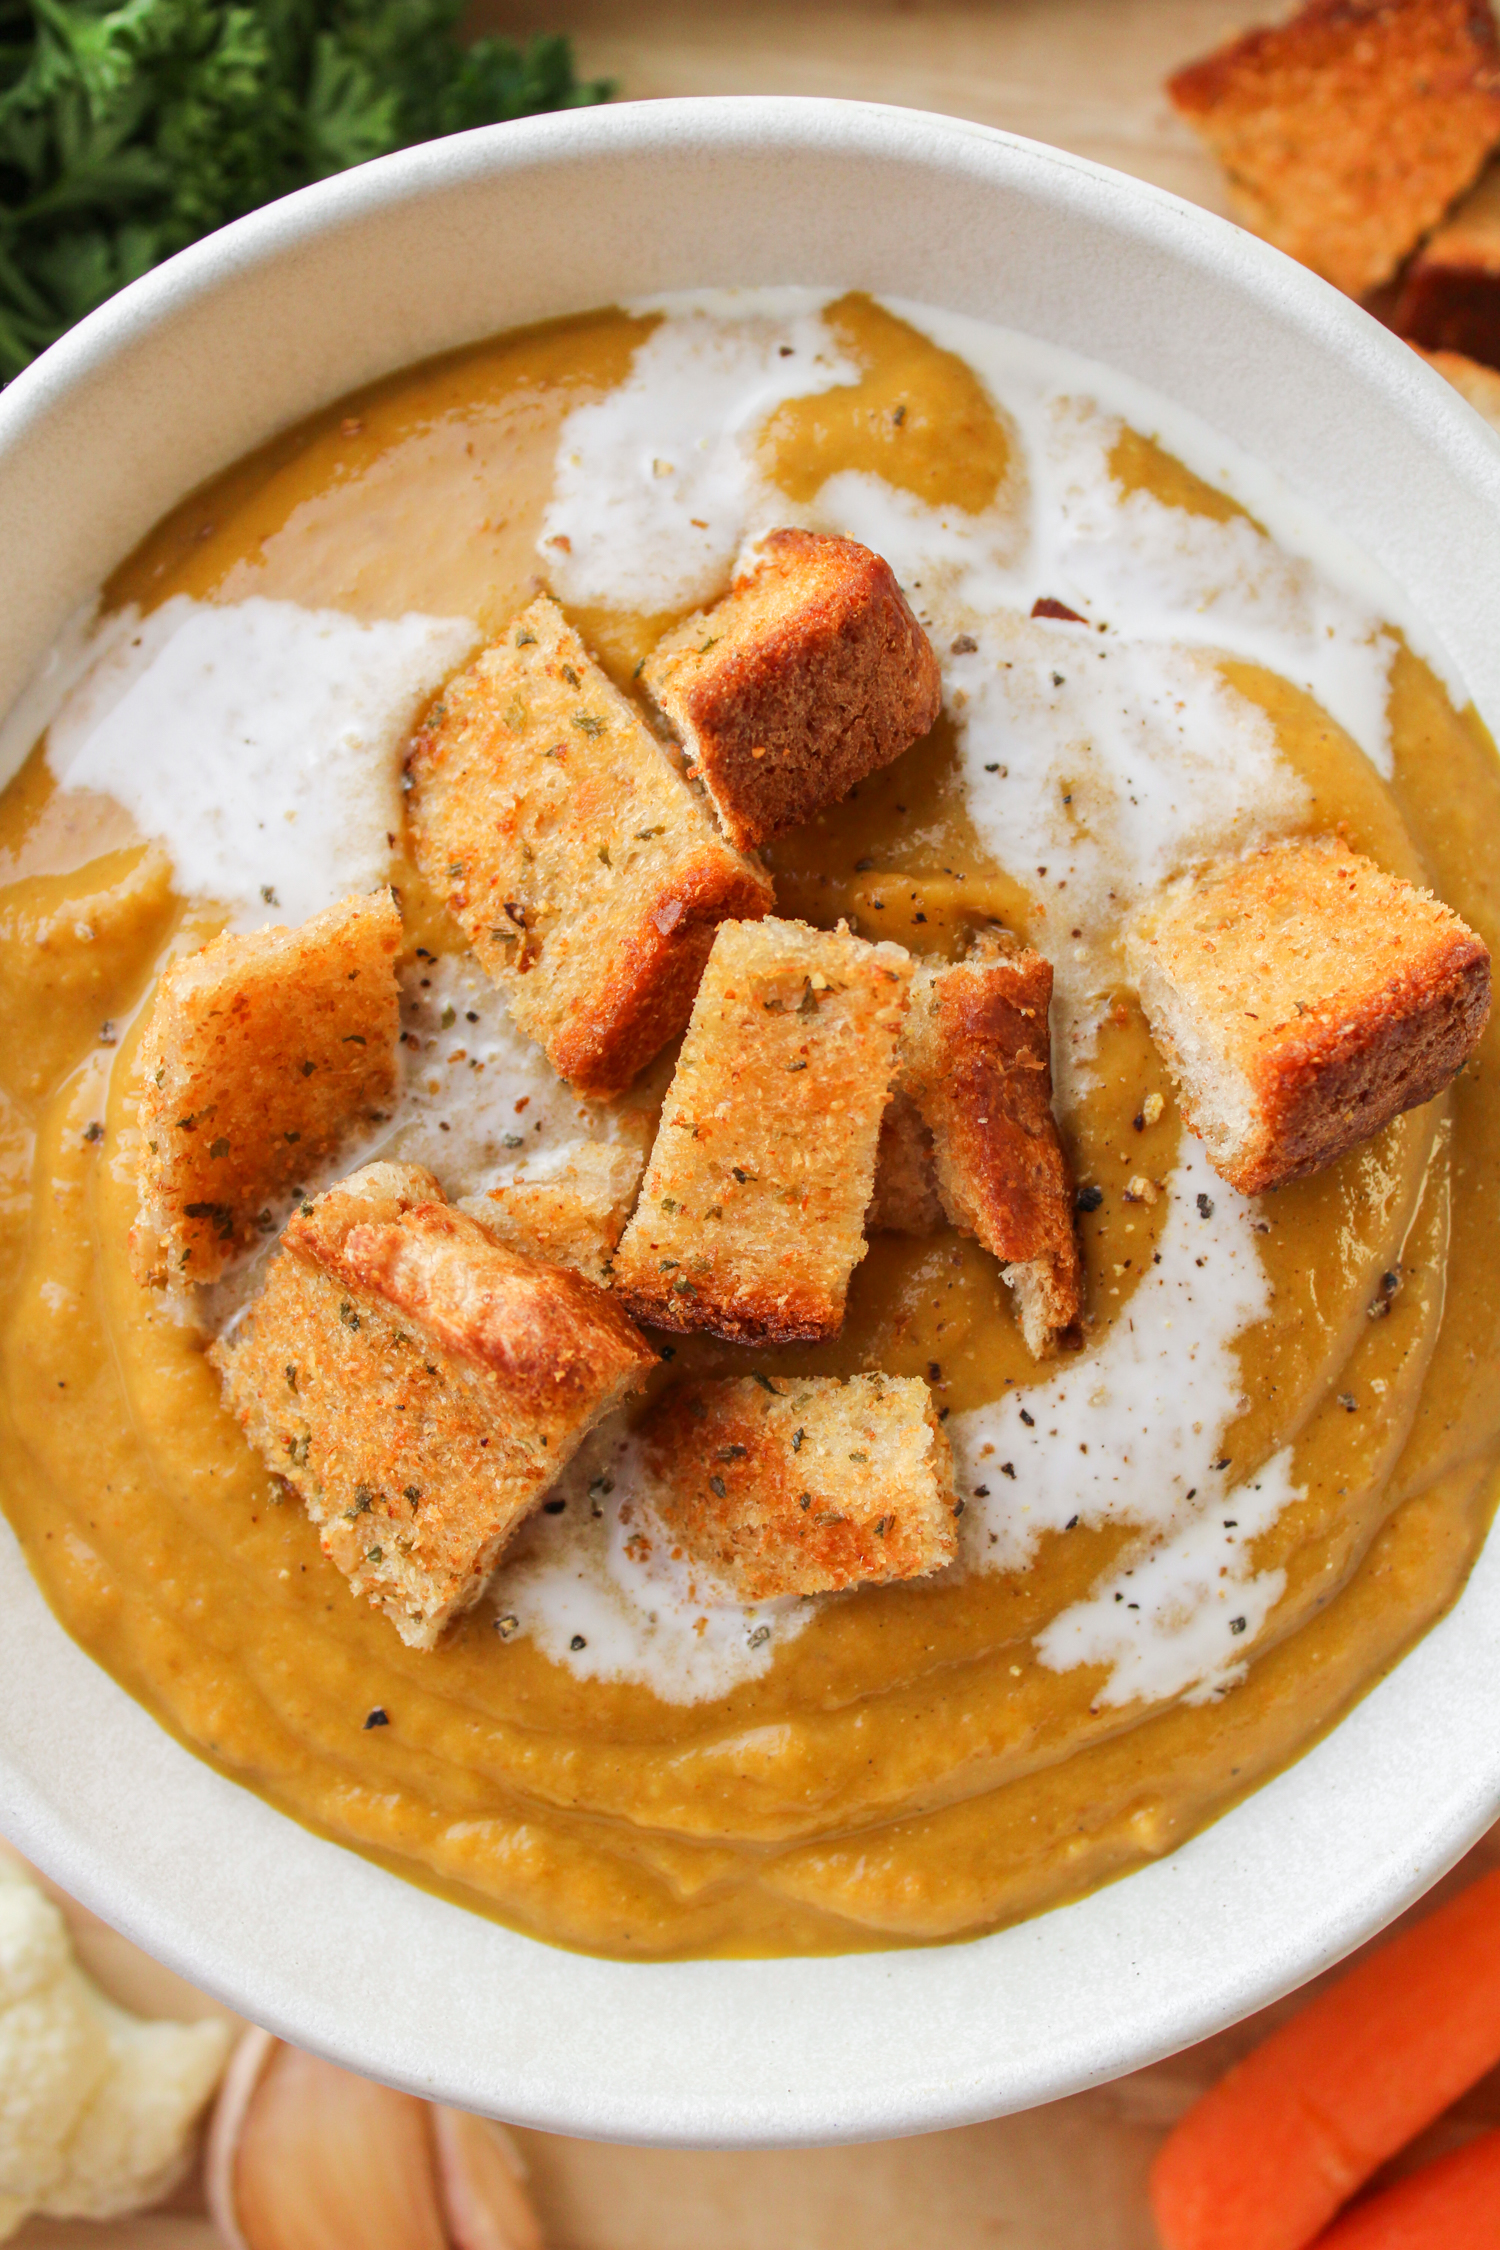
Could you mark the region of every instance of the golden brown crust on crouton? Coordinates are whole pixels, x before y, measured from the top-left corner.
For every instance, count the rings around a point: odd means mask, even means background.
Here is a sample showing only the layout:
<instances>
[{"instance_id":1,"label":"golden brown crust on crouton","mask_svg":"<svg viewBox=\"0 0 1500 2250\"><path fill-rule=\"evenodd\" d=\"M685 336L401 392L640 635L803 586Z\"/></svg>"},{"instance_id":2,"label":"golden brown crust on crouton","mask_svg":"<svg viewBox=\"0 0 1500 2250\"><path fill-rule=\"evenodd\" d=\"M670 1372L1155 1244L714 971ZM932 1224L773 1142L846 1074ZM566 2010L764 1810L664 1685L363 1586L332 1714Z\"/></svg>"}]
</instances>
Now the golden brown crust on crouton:
<instances>
[{"instance_id":1,"label":"golden brown crust on crouton","mask_svg":"<svg viewBox=\"0 0 1500 2250\"><path fill-rule=\"evenodd\" d=\"M725 844L704 804L627 700L595 664L555 603L541 596L446 690L417 735L411 755L410 821L417 864L459 921L484 969L505 992L518 1026L544 1048L555 1069L585 1094L617 1094L685 1024L717 923L760 916L774 903L770 881L758 864Z\"/></svg>"},{"instance_id":2,"label":"golden brown crust on crouton","mask_svg":"<svg viewBox=\"0 0 1500 2250\"><path fill-rule=\"evenodd\" d=\"M1492 167L1421 250L1405 274L1392 319L1401 335L1431 351L1458 354L1493 368L1500 365L1500 167Z\"/></svg>"},{"instance_id":3,"label":"golden brown crust on crouton","mask_svg":"<svg viewBox=\"0 0 1500 2250\"><path fill-rule=\"evenodd\" d=\"M1488 0L1314 0L1285 23L1251 31L1169 79L1167 91L1181 114L1199 131L1225 167L1236 212L1246 224L1350 294L1360 295L1384 282L1475 176L1500 134L1500 41Z\"/></svg>"},{"instance_id":4,"label":"golden brown crust on crouton","mask_svg":"<svg viewBox=\"0 0 1500 2250\"><path fill-rule=\"evenodd\" d=\"M1473 1050L1485 1026L1490 998L1490 958L1482 941L1439 901L1329 837L1281 843L1210 867L1170 889L1140 912L1127 935L1126 959L1156 1043L1179 1081L1183 1119L1202 1140L1216 1171L1245 1193L1259 1192L1321 1169L1401 1113L1440 1093Z\"/></svg>"},{"instance_id":5,"label":"golden brown crust on crouton","mask_svg":"<svg viewBox=\"0 0 1500 2250\"><path fill-rule=\"evenodd\" d=\"M685 1385L671 1390L642 1427L652 1509L685 1556L705 1567L741 1602L820 1593L931 1574L955 1559L960 1504L954 1493L951 1451L925 1382L868 1373L847 1379L750 1378Z\"/></svg>"},{"instance_id":6,"label":"golden brown crust on crouton","mask_svg":"<svg viewBox=\"0 0 1500 2250\"><path fill-rule=\"evenodd\" d=\"M1004 951L994 940L980 939L970 960L948 966L923 963L914 977L911 1008L902 1042L902 1085L931 1135L938 1192L948 1216L998 1258L1017 1297L1027 1346L1039 1358L1079 1321L1082 1307L1082 1268L1074 1209L1074 1183L1053 1115L1049 1021L1053 973L1050 963L1033 951Z\"/></svg>"},{"instance_id":7,"label":"golden brown crust on crouton","mask_svg":"<svg viewBox=\"0 0 1500 2250\"><path fill-rule=\"evenodd\" d=\"M850 1273L865 1251L863 1220L872 1190L877 1139L893 1071L911 964L903 950L780 920L726 924L717 935L664 1108L637 1210L615 1256L615 1292L638 1318L673 1330L703 1328L732 1339L785 1341L830 1336L841 1326Z\"/></svg>"},{"instance_id":8,"label":"golden brown crust on crouton","mask_svg":"<svg viewBox=\"0 0 1500 2250\"><path fill-rule=\"evenodd\" d=\"M399 993L394 972L402 921L389 890L347 899L302 926L223 935L199 952L173 963L161 980L140 1050L140 1205L131 1240L132 1267L141 1282L211 1281L271 1224L269 1207L332 1155L351 1132L380 1121L394 1101L398 1080Z\"/></svg>"},{"instance_id":9,"label":"golden brown crust on crouton","mask_svg":"<svg viewBox=\"0 0 1500 2250\"><path fill-rule=\"evenodd\" d=\"M913 1101L898 1083L882 1120L877 1151L874 1191L866 1217L867 1232L883 1231L922 1237L938 1232L947 1219L938 1189L932 1137Z\"/></svg>"},{"instance_id":10,"label":"golden brown crust on crouton","mask_svg":"<svg viewBox=\"0 0 1500 2250\"><path fill-rule=\"evenodd\" d=\"M717 606L686 621L659 644L644 668L644 682L688 751L732 841L748 849L784 832L845 795L863 776L890 763L935 723L942 699L938 663L887 562L854 541L785 528L764 539L755 565Z\"/></svg>"},{"instance_id":11,"label":"golden brown crust on crouton","mask_svg":"<svg viewBox=\"0 0 1500 2250\"><path fill-rule=\"evenodd\" d=\"M1441 350L1427 351L1418 346L1412 347L1463 396L1500 434L1500 371L1453 351Z\"/></svg>"},{"instance_id":12,"label":"golden brown crust on crouton","mask_svg":"<svg viewBox=\"0 0 1500 2250\"><path fill-rule=\"evenodd\" d=\"M319 1530L324 1551L359 1593L390 1616L408 1645L430 1649L448 1621L476 1601L510 1534L548 1488L589 1429L635 1385L656 1357L611 1299L581 1277L525 1258L497 1244L478 1223L444 1204L438 1182L415 1166L378 1165L331 1190L292 1219L262 1290L237 1330L210 1349L230 1406L267 1464L297 1490Z\"/></svg>"},{"instance_id":13,"label":"golden brown crust on crouton","mask_svg":"<svg viewBox=\"0 0 1500 2250\"><path fill-rule=\"evenodd\" d=\"M522 1172L478 1196L464 1199L460 1205L496 1240L527 1255L577 1271L602 1288L611 1285L613 1255L634 1204L645 1163L645 1150L629 1142L581 1144L557 1171L534 1176Z\"/></svg>"}]
</instances>

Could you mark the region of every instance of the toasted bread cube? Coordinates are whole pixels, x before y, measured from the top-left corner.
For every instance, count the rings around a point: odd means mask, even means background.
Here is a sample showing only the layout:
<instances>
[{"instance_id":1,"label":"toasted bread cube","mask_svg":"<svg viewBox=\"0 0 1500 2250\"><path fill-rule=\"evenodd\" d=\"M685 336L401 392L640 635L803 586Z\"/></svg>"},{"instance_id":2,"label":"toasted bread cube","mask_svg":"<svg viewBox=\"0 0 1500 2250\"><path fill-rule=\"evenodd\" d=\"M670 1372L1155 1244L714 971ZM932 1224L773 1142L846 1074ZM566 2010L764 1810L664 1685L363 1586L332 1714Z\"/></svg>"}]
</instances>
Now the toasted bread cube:
<instances>
[{"instance_id":1,"label":"toasted bread cube","mask_svg":"<svg viewBox=\"0 0 1500 2250\"><path fill-rule=\"evenodd\" d=\"M1168 80L1170 99L1221 160L1237 214L1244 223L1351 295L1360 296L1384 282L1477 174L1500 135L1500 45L1490 7L1470 0L1312 0L1285 23L1250 31Z\"/></svg>"},{"instance_id":2,"label":"toasted bread cube","mask_svg":"<svg viewBox=\"0 0 1500 2250\"><path fill-rule=\"evenodd\" d=\"M779 920L725 924L716 938L664 1107L639 1204L615 1257L615 1291L637 1318L671 1330L705 1329L738 1340L811 1340L835 1334L842 1323L850 1274L866 1249L863 1227L912 964L903 949Z\"/></svg>"},{"instance_id":3,"label":"toasted bread cube","mask_svg":"<svg viewBox=\"0 0 1500 2250\"><path fill-rule=\"evenodd\" d=\"M1492 166L1419 252L1404 276L1393 319L1397 330L1408 339L1435 352L1456 353L1494 368L1500 367L1500 166Z\"/></svg>"},{"instance_id":4,"label":"toasted bread cube","mask_svg":"<svg viewBox=\"0 0 1500 2250\"><path fill-rule=\"evenodd\" d=\"M865 1223L868 1233L889 1232L924 1237L940 1231L947 1219L938 1189L932 1136L913 1100L897 1083L882 1121L877 1152L874 1188Z\"/></svg>"},{"instance_id":5,"label":"toasted bread cube","mask_svg":"<svg viewBox=\"0 0 1500 2250\"><path fill-rule=\"evenodd\" d=\"M557 1072L585 1094L602 1098L618 1093L685 1026L716 925L728 918L753 918L771 909L774 892L762 867L724 843L708 810L633 708L592 659L554 601L541 596L448 688L418 734L409 761L409 814L416 859L430 885L445 899L486 972L505 993L517 1025L543 1047Z\"/></svg>"},{"instance_id":6,"label":"toasted bread cube","mask_svg":"<svg viewBox=\"0 0 1500 2250\"><path fill-rule=\"evenodd\" d=\"M961 1504L954 1491L952 1453L925 1382L873 1373L847 1378L747 1378L686 1384L670 1391L641 1428L652 1510L686 1557L710 1571L732 1597L746 1604L925 1576L954 1561Z\"/></svg>"},{"instance_id":7,"label":"toasted bread cube","mask_svg":"<svg viewBox=\"0 0 1500 2250\"><path fill-rule=\"evenodd\" d=\"M1421 356L1456 389L1475 410L1500 434L1500 372L1454 351L1444 350L1428 351L1419 346L1414 346Z\"/></svg>"},{"instance_id":8,"label":"toasted bread cube","mask_svg":"<svg viewBox=\"0 0 1500 2250\"><path fill-rule=\"evenodd\" d=\"M645 1150L629 1142L580 1144L557 1170L539 1174L520 1172L482 1194L463 1199L459 1207L477 1219L494 1239L525 1254L581 1273L602 1288L611 1286L613 1255L634 1204L645 1163Z\"/></svg>"},{"instance_id":9,"label":"toasted bread cube","mask_svg":"<svg viewBox=\"0 0 1500 2250\"><path fill-rule=\"evenodd\" d=\"M291 1220L262 1290L238 1328L210 1348L229 1404L262 1459L297 1491L320 1532L324 1553L414 1648L431 1649L448 1622L474 1604L513 1531L541 1498L591 1427L637 1384L656 1356L611 1299L582 1277L513 1253L444 1199L437 1181L420 1167L375 1163L328 1191Z\"/></svg>"},{"instance_id":10,"label":"toasted bread cube","mask_svg":"<svg viewBox=\"0 0 1500 2250\"><path fill-rule=\"evenodd\" d=\"M395 971L403 925L389 890L346 899L298 928L271 927L246 935L226 934L166 969L141 1044L139 1215L130 1240L131 1267L142 1284L212 1281L272 1224L270 1207L333 1155L350 1134L383 1120L398 1088L399 995Z\"/></svg>"},{"instance_id":11,"label":"toasted bread cube","mask_svg":"<svg viewBox=\"0 0 1500 2250\"><path fill-rule=\"evenodd\" d=\"M995 937L979 937L968 960L950 966L923 962L914 977L911 1008L903 1037L901 1084L931 1135L938 1193L951 1223L971 1234L1001 1262L1004 1279L1016 1297L1023 1333L1032 1356L1043 1357L1079 1322L1082 1306L1082 1266L1076 1226L1074 1184L1053 1113L1049 1020L1053 975L1051 964L1032 950L1005 951Z\"/></svg>"},{"instance_id":12,"label":"toasted bread cube","mask_svg":"<svg viewBox=\"0 0 1500 2250\"><path fill-rule=\"evenodd\" d=\"M1486 947L1447 906L1329 837L1280 843L1212 866L1172 886L1139 913L1127 934L1126 961L1153 1036L1179 1083L1182 1115L1222 1177L1247 1194L1314 1173L1447 1085L1478 1042L1489 1012L1490 964Z\"/></svg>"},{"instance_id":13,"label":"toasted bread cube","mask_svg":"<svg viewBox=\"0 0 1500 2250\"><path fill-rule=\"evenodd\" d=\"M763 541L758 562L717 606L686 621L659 643L644 668L644 682L685 747L731 839L745 849L770 840L842 798L866 775L890 763L933 726L941 705L938 663L887 562L852 540L784 528Z\"/></svg>"}]
</instances>

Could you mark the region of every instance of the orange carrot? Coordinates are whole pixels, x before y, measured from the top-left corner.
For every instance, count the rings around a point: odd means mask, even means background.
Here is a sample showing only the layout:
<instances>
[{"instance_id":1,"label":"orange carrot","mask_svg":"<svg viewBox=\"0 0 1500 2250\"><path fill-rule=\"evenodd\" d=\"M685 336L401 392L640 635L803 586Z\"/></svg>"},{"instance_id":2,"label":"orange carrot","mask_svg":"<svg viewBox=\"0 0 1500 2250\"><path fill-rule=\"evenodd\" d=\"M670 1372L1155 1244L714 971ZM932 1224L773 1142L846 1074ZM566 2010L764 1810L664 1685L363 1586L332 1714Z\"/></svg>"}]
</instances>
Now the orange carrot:
<instances>
[{"instance_id":1,"label":"orange carrot","mask_svg":"<svg viewBox=\"0 0 1500 2250\"><path fill-rule=\"evenodd\" d=\"M1500 1870L1481 1879L1353 1970L1249 2054L1183 2118L1158 2155L1150 2180L1154 2214L1166 2250L1302 2250L1376 2169L1500 2060Z\"/></svg>"},{"instance_id":2,"label":"orange carrot","mask_svg":"<svg viewBox=\"0 0 1500 2250\"><path fill-rule=\"evenodd\" d=\"M1493 2250L1500 2241L1500 2132L1499 2128L1418 2171L1346 2213L1319 2239L1313 2250Z\"/></svg>"}]
</instances>

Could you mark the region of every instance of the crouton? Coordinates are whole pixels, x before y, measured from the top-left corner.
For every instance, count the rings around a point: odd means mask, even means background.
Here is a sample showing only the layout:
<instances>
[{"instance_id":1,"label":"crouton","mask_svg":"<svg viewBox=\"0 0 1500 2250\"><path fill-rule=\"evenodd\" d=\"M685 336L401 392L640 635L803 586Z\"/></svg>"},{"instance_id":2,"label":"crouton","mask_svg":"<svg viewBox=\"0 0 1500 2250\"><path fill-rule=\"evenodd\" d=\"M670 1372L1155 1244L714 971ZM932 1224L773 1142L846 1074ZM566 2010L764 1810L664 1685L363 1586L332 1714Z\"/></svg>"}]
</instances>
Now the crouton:
<instances>
[{"instance_id":1,"label":"crouton","mask_svg":"<svg viewBox=\"0 0 1500 2250\"><path fill-rule=\"evenodd\" d=\"M1442 350L1428 351L1419 346L1414 346L1421 356L1456 389L1474 409L1500 434L1500 372L1454 351Z\"/></svg>"},{"instance_id":2,"label":"crouton","mask_svg":"<svg viewBox=\"0 0 1500 2250\"><path fill-rule=\"evenodd\" d=\"M1438 1094L1475 1048L1489 1011L1490 963L1484 943L1445 905L1329 837L1280 843L1209 867L1169 888L1139 913L1126 935L1126 963L1158 1047L1178 1080L1184 1122L1202 1139L1214 1169L1243 1193L1260 1192L1321 1169L1402 1112Z\"/></svg>"},{"instance_id":3,"label":"crouton","mask_svg":"<svg viewBox=\"0 0 1500 2250\"><path fill-rule=\"evenodd\" d=\"M917 968L901 1050L901 1085L931 1136L937 1191L950 1222L972 1235L1001 1262L1004 1280L1016 1296L1024 1338L1033 1357L1044 1357L1081 1318L1082 1266L1076 1228L1073 1179L1053 1115L1049 1020L1053 975L1051 964L1033 951L1008 951L989 933L976 940L969 959L951 966L925 962Z\"/></svg>"},{"instance_id":4,"label":"crouton","mask_svg":"<svg viewBox=\"0 0 1500 2250\"><path fill-rule=\"evenodd\" d=\"M1491 167L1414 259L1403 279L1392 322L1404 337L1431 350L1457 354L1500 369L1500 166Z\"/></svg>"},{"instance_id":5,"label":"crouton","mask_svg":"<svg viewBox=\"0 0 1500 2250\"><path fill-rule=\"evenodd\" d=\"M1500 135L1500 42L1487 0L1312 0L1287 22L1250 31L1167 81L1171 101L1221 160L1237 214L1245 224L1355 297L1381 285L1476 175Z\"/></svg>"},{"instance_id":6,"label":"crouton","mask_svg":"<svg viewBox=\"0 0 1500 2250\"><path fill-rule=\"evenodd\" d=\"M925 1576L954 1561L961 1504L954 1493L951 1449L925 1382L876 1373L840 1379L754 1377L683 1385L672 1390L646 1421L640 1434L652 1510L686 1557L711 1572L735 1600L750 1603Z\"/></svg>"},{"instance_id":7,"label":"crouton","mask_svg":"<svg viewBox=\"0 0 1500 2250\"><path fill-rule=\"evenodd\" d=\"M851 540L784 528L763 541L756 564L717 606L686 621L660 643L646 662L643 681L686 749L730 839L745 849L770 840L845 796L864 776L887 765L932 727L940 711L941 689L937 659L886 561Z\"/></svg>"},{"instance_id":8,"label":"crouton","mask_svg":"<svg viewBox=\"0 0 1500 2250\"><path fill-rule=\"evenodd\" d=\"M764 869L723 842L708 810L630 704L592 660L554 602L542 596L515 618L498 640L449 686L417 735L409 761L411 830L417 863L464 930L484 970L505 993L518 1027L542 1046L558 1074L591 1097L616 1095L684 1027L717 923L765 914L774 900Z\"/></svg>"},{"instance_id":9,"label":"crouton","mask_svg":"<svg viewBox=\"0 0 1500 2250\"><path fill-rule=\"evenodd\" d=\"M892 1232L923 1238L940 1230L947 1218L938 1190L932 1137L912 1099L897 1083L882 1121L877 1151L874 1188L865 1223L868 1232Z\"/></svg>"},{"instance_id":10,"label":"crouton","mask_svg":"<svg viewBox=\"0 0 1500 2250\"><path fill-rule=\"evenodd\" d=\"M331 1157L352 1133L380 1122L391 1109L398 1087L399 996L394 965L403 926L389 890L347 899L298 928L271 927L246 935L226 934L167 968L141 1044L139 1214L130 1239L131 1266L141 1283L210 1282L274 1224L271 1207Z\"/></svg>"},{"instance_id":11,"label":"crouton","mask_svg":"<svg viewBox=\"0 0 1500 2250\"><path fill-rule=\"evenodd\" d=\"M509 1537L546 1491L590 1428L637 1384L656 1356L610 1298L580 1276L515 1254L444 1200L438 1182L420 1167L375 1163L328 1191L292 1218L262 1290L238 1327L210 1348L231 1408L263 1460L298 1492L320 1533L323 1550L358 1594L389 1616L407 1645L430 1650L447 1623L475 1602Z\"/></svg>"},{"instance_id":12,"label":"crouton","mask_svg":"<svg viewBox=\"0 0 1500 2250\"><path fill-rule=\"evenodd\" d=\"M638 1191L645 1160L644 1149L629 1143L582 1142L557 1170L539 1174L519 1173L483 1194L461 1200L459 1207L473 1216L494 1239L526 1254L580 1273L603 1288L610 1286L613 1256Z\"/></svg>"},{"instance_id":13,"label":"crouton","mask_svg":"<svg viewBox=\"0 0 1500 2250\"><path fill-rule=\"evenodd\" d=\"M865 1252L862 1222L871 1194L880 1123L891 1082L912 962L903 949L779 920L725 924L716 938L661 1117L639 1204L615 1257L615 1291L636 1317L670 1330L706 1329L730 1339L786 1341L830 1336L840 1329L851 1271Z\"/></svg>"}]
</instances>

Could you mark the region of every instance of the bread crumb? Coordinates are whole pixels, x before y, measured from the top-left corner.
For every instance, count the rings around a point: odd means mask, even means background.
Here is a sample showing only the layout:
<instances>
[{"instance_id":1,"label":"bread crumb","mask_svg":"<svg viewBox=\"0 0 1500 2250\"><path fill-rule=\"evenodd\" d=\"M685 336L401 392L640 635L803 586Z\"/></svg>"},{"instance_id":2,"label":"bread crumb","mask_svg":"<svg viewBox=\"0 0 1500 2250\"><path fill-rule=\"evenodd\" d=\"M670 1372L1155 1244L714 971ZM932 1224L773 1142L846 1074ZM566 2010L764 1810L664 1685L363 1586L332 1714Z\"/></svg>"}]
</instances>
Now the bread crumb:
<instances>
[{"instance_id":1,"label":"bread crumb","mask_svg":"<svg viewBox=\"0 0 1500 2250\"><path fill-rule=\"evenodd\" d=\"M872 1373L841 1379L751 1377L678 1386L649 1416L641 1433L653 1507L686 1556L712 1571L735 1600L750 1603L927 1576L955 1559L960 1504L954 1494L951 1450L924 1381Z\"/></svg>"},{"instance_id":2,"label":"bread crumb","mask_svg":"<svg viewBox=\"0 0 1500 2250\"><path fill-rule=\"evenodd\" d=\"M636 1317L669 1330L706 1329L734 1340L811 1340L835 1334L842 1323L850 1275L866 1249L863 1227L912 965L903 949L779 920L724 924L716 938L661 1117L639 1203L615 1257L615 1290Z\"/></svg>"},{"instance_id":3,"label":"bread crumb","mask_svg":"<svg viewBox=\"0 0 1500 2250\"><path fill-rule=\"evenodd\" d=\"M936 722L941 702L940 668L887 562L853 540L782 528L761 541L756 561L718 605L687 620L660 643L645 663L643 682L677 733L732 842L749 849L801 824L906 750Z\"/></svg>"},{"instance_id":4,"label":"bread crumb","mask_svg":"<svg viewBox=\"0 0 1500 2250\"><path fill-rule=\"evenodd\" d=\"M499 639L447 688L417 735L409 761L412 846L423 874L459 922L485 971L504 992L518 1027L541 1045L559 1075L599 1099L618 1093L685 1026L717 923L764 914L774 902L771 882L759 864L725 843L700 795L690 788L630 702L614 687L551 598L540 597L513 619Z\"/></svg>"},{"instance_id":5,"label":"bread crumb","mask_svg":"<svg viewBox=\"0 0 1500 2250\"><path fill-rule=\"evenodd\" d=\"M1182 1119L1201 1140L1216 1171L1244 1193L1256 1193L1318 1171L1402 1113L1440 1093L1478 1043L1490 1006L1490 960L1484 944L1444 903L1355 853L1337 837L1290 840L1212 865L1170 887L1137 915L1126 936L1126 962L1156 1043L1179 1083Z\"/></svg>"},{"instance_id":6,"label":"bread crumb","mask_svg":"<svg viewBox=\"0 0 1500 2250\"><path fill-rule=\"evenodd\" d=\"M582 1277L503 1248L475 1220L445 1203L437 1181L420 1167L374 1163L328 1191L292 1218L262 1290L237 1328L209 1350L232 1411L265 1463L297 1491L319 1531L324 1552L360 1595L389 1617L408 1646L430 1650L448 1623L475 1603L513 1531L544 1495L591 1427L639 1383L656 1356L611 1298Z\"/></svg>"},{"instance_id":7,"label":"bread crumb","mask_svg":"<svg viewBox=\"0 0 1500 2250\"><path fill-rule=\"evenodd\" d=\"M1467 0L1312 0L1284 23L1253 29L1168 79L1168 96L1223 164L1235 213L1246 225L1351 295L1360 296L1383 283L1476 175L1500 136L1500 43L1490 7Z\"/></svg>"},{"instance_id":8,"label":"bread crumb","mask_svg":"<svg viewBox=\"0 0 1500 2250\"><path fill-rule=\"evenodd\" d=\"M143 1285L211 1281L273 1225L272 1206L334 1154L353 1131L380 1123L394 1102L398 1081L399 993L394 969L403 926L393 896L384 890L348 898L298 928L271 927L246 935L227 933L165 970L141 1044L139 1212L130 1240L131 1267Z\"/></svg>"}]
</instances>

